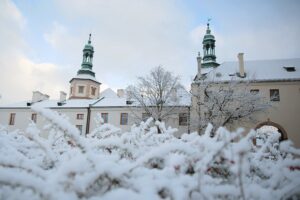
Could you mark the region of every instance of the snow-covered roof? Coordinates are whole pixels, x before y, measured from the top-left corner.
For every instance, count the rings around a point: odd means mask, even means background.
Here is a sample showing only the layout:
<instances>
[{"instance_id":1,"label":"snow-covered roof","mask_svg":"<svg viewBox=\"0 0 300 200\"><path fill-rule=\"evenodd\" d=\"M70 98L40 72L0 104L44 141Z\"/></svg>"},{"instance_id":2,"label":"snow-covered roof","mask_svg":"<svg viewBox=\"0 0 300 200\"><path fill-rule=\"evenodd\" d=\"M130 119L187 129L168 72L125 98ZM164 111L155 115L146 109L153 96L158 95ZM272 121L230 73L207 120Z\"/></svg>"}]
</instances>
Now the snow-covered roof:
<instances>
[{"instance_id":1,"label":"snow-covered roof","mask_svg":"<svg viewBox=\"0 0 300 200\"><path fill-rule=\"evenodd\" d=\"M99 83L99 81L95 78L97 77L94 77L88 74L79 74L77 75L73 78L72 79L76 78L77 79L86 79L94 81Z\"/></svg>"},{"instance_id":2,"label":"snow-covered roof","mask_svg":"<svg viewBox=\"0 0 300 200\"><path fill-rule=\"evenodd\" d=\"M178 89L177 91L178 105L184 106L188 106L191 105L191 95L186 89L182 88Z\"/></svg>"},{"instance_id":3,"label":"snow-covered roof","mask_svg":"<svg viewBox=\"0 0 300 200\"><path fill-rule=\"evenodd\" d=\"M117 93L112 90L111 88L108 88L106 89L102 92L100 94L100 98L104 97L107 98L118 98Z\"/></svg>"},{"instance_id":4,"label":"snow-covered roof","mask_svg":"<svg viewBox=\"0 0 300 200\"><path fill-rule=\"evenodd\" d=\"M213 69L212 68L208 69L201 69L201 74L207 74L207 77L215 81L228 81L233 79L237 80L241 80L270 81L281 81L300 80L300 58L295 58L293 59L285 59L267 60L245 61L244 66L246 77L242 78L238 76L239 70L239 66L238 62L224 62L219 66ZM284 67L294 67L295 71L289 71Z\"/></svg>"},{"instance_id":5,"label":"snow-covered roof","mask_svg":"<svg viewBox=\"0 0 300 200\"><path fill-rule=\"evenodd\" d=\"M38 105L42 107L49 108L84 108L89 107L90 104L92 104L98 100L92 99L71 99L63 102L61 102L58 100L45 100L33 103L31 103L31 100L14 103L6 105L1 105L0 108L30 108L32 104L37 105Z\"/></svg>"},{"instance_id":6,"label":"snow-covered roof","mask_svg":"<svg viewBox=\"0 0 300 200\"><path fill-rule=\"evenodd\" d=\"M58 100L45 100L38 102L32 104L37 105L38 105L42 107L51 108L86 108L90 106L93 107L121 107L132 106L129 104L127 104L127 100L126 97L120 97L111 89L109 88L100 93L100 98L96 99L70 99L63 102L61 102ZM177 94L178 100L175 104L179 106L189 106L191 103L191 97L189 93L183 88L177 91ZM31 106L31 100L27 100L29 101L23 101L6 105L1 105L0 108L30 108ZM170 105L175 105L172 103L170 103Z\"/></svg>"}]
</instances>

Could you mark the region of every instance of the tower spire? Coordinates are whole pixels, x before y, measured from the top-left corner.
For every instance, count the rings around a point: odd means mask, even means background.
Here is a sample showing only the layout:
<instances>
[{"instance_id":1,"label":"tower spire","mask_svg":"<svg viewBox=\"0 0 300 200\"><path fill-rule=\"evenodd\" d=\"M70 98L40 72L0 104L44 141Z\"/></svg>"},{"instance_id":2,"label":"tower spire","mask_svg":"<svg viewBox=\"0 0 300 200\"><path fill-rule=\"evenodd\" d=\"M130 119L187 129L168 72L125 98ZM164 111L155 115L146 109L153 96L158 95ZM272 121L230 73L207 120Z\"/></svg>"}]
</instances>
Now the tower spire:
<instances>
[{"instance_id":1,"label":"tower spire","mask_svg":"<svg viewBox=\"0 0 300 200\"><path fill-rule=\"evenodd\" d=\"M91 44L91 34L90 32L89 37L88 44Z\"/></svg>"},{"instance_id":2,"label":"tower spire","mask_svg":"<svg viewBox=\"0 0 300 200\"><path fill-rule=\"evenodd\" d=\"M89 36L88 43L84 46L83 53L83 58L81 66L81 68L78 72L77 74L87 74L92 76L95 77L95 73L92 71L93 63L93 57L94 49L91 43L91 34L89 34Z\"/></svg>"},{"instance_id":3,"label":"tower spire","mask_svg":"<svg viewBox=\"0 0 300 200\"><path fill-rule=\"evenodd\" d=\"M209 27L211 19L212 18L208 18L207 23L207 27L206 34L210 34L211 32Z\"/></svg>"},{"instance_id":4,"label":"tower spire","mask_svg":"<svg viewBox=\"0 0 300 200\"><path fill-rule=\"evenodd\" d=\"M215 49L215 39L214 35L211 34L211 31L209 26L210 24L211 18L209 18L207 22L207 28L205 36L204 36L202 44L203 44L203 62L202 67L205 68L212 67L216 67L220 65L216 62Z\"/></svg>"}]
</instances>

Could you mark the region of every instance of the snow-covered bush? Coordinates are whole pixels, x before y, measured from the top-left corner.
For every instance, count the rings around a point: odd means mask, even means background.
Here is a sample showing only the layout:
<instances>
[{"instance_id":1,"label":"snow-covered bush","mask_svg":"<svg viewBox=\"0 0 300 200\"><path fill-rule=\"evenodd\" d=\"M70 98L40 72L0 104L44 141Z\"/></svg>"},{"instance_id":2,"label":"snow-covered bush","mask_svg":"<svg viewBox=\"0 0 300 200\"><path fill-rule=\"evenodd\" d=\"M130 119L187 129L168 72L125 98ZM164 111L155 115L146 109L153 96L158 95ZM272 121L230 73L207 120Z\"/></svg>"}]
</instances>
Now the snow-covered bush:
<instances>
[{"instance_id":1,"label":"snow-covered bush","mask_svg":"<svg viewBox=\"0 0 300 200\"><path fill-rule=\"evenodd\" d=\"M230 132L223 128L219 128L211 138L212 125L208 125L204 135L199 136L197 133L185 134L179 139L173 136L174 130L165 128L163 123L151 126L153 118L137 126L133 126L130 132L123 132L119 129L110 125L101 123L89 136L85 137L80 135L78 130L55 112L33 106L34 111L42 115L49 121L49 125L40 130L32 122L25 131L8 132L4 127L0 127L0 199L100 199L149 199L270 199L287 199L293 197L300 198L300 159L300 150L293 147L291 141L276 143L276 135L262 144L259 148L253 145L254 131L250 132L247 136L243 136L241 128L235 132ZM47 140L39 136L45 131L49 134ZM157 125L161 126L162 134L157 134Z\"/></svg>"}]
</instances>

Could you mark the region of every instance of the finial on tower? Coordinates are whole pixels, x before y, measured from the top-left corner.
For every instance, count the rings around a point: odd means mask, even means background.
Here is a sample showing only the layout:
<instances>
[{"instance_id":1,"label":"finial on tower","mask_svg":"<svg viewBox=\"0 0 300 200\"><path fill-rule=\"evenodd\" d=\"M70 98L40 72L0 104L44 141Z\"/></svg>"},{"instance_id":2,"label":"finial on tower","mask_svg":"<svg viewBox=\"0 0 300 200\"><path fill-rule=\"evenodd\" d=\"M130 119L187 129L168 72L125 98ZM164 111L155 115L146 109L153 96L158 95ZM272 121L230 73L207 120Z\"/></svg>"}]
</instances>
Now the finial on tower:
<instances>
[{"instance_id":1,"label":"finial on tower","mask_svg":"<svg viewBox=\"0 0 300 200\"><path fill-rule=\"evenodd\" d=\"M207 29L209 29L209 23L211 20L211 18L208 18L207 23Z\"/></svg>"},{"instance_id":2,"label":"finial on tower","mask_svg":"<svg viewBox=\"0 0 300 200\"><path fill-rule=\"evenodd\" d=\"M209 23L211 20L211 18L208 18L207 23L207 27L206 34L210 34L210 30L209 26L210 24Z\"/></svg>"},{"instance_id":3,"label":"finial on tower","mask_svg":"<svg viewBox=\"0 0 300 200\"><path fill-rule=\"evenodd\" d=\"M89 37L88 44L91 44L91 34L90 32Z\"/></svg>"}]
</instances>

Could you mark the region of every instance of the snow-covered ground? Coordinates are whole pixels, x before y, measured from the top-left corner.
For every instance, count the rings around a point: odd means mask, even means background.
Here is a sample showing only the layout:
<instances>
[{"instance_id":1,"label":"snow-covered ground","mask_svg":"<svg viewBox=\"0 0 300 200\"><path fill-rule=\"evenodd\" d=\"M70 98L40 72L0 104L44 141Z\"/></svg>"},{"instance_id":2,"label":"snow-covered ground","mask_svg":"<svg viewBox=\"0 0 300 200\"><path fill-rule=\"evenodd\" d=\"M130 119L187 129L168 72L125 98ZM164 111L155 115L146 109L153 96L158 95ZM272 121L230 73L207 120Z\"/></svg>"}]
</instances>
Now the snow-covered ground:
<instances>
[{"instance_id":1,"label":"snow-covered ground","mask_svg":"<svg viewBox=\"0 0 300 200\"><path fill-rule=\"evenodd\" d=\"M208 125L204 135L199 136L197 133L185 134L179 139L173 136L175 129L165 128L163 123L154 123L151 118L146 122L132 128L130 132L125 132L109 124L103 124L98 118L98 127L87 137L80 136L79 131L64 118L53 111L37 107L32 108L47 119L50 123L40 131L33 123L28 126L27 130L10 132L4 127L0 127L0 199L100 199L150 199L286 199L290 197L300 198L300 150L293 147L291 140L278 143L279 135L276 131L264 138L259 148L253 145L253 140L256 136L256 132L252 131L246 136L242 136L242 128L234 132L230 132L223 128L219 128L213 138L211 136L212 126ZM48 139L38 136L42 132L48 132ZM160 126L163 134L157 134L156 126ZM273 131L266 128L267 132Z\"/></svg>"}]
</instances>

